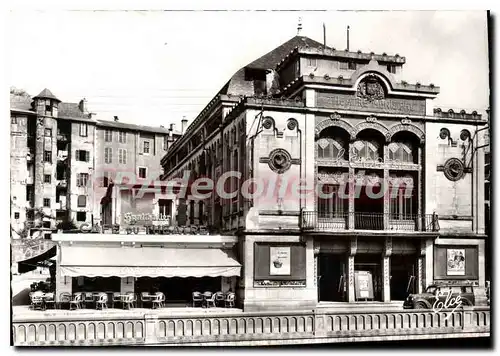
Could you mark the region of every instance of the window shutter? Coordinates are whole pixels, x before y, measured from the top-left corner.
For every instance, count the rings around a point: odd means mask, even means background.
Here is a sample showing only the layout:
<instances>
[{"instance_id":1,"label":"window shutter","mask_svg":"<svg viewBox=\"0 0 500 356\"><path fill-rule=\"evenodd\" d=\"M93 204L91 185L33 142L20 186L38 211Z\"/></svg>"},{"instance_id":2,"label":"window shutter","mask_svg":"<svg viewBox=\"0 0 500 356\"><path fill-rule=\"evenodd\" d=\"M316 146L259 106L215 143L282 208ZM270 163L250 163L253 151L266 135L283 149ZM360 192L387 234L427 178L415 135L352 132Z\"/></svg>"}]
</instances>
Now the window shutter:
<instances>
[{"instance_id":1,"label":"window shutter","mask_svg":"<svg viewBox=\"0 0 500 356\"><path fill-rule=\"evenodd\" d=\"M79 154L79 150L76 150L75 154L76 160L79 160L80 158Z\"/></svg>"},{"instance_id":2,"label":"window shutter","mask_svg":"<svg viewBox=\"0 0 500 356\"><path fill-rule=\"evenodd\" d=\"M89 162L90 157L90 153L91 152L87 151L85 153L85 158L86 162Z\"/></svg>"}]
</instances>

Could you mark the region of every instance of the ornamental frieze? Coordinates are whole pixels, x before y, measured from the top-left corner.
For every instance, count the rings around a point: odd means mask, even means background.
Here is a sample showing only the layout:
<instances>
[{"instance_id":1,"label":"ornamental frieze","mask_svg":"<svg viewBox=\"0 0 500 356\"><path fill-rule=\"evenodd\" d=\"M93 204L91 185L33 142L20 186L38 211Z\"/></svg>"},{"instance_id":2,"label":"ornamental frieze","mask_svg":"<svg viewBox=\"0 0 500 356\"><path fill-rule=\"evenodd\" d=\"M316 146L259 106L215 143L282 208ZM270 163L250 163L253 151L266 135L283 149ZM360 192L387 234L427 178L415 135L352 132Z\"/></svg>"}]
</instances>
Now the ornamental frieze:
<instances>
[{"instance_id":1,"label":"ornamental frieze","mask_svg":"<svg viewBox=\"0 0 500 356\"><path fill-rule=\"evenodd\" d=\"M386 97L379 100L367 100L356 95L343 93L333 93L321 92L317 94L317 107L346 110L361 111L396 114L409 115L424 116L426 111L425 99L419 98L394 98Z\"/></svg>"}]
</instances>

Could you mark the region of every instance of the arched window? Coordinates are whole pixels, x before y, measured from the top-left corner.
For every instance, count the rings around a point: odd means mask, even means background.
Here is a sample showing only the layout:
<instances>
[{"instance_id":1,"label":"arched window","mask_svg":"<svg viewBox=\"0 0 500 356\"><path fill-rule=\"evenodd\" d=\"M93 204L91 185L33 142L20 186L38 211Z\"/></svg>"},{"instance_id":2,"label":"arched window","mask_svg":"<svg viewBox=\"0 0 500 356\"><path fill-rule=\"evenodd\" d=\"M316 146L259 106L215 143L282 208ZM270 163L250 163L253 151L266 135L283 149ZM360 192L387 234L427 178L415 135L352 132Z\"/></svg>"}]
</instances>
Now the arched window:
<instances>
[{"instance_id":1,"label":"arched window","mask_svg":"<svg viewBox=\"0 0 500 356\"><path fill-rule=\"evenodd\" d=\"M388 145L389 151L389 160L394 162L407 163L414 163L413 150L411 143L405 142L393 142Z\"/></svg>"},{"instance_id":2,"label":"arched window","mask_svg":"<svg viewBox=\"0 0 500 356\"><path fill-rule=\"evenodd\" d=\"M345 149L342 147L344 146L342 140L328 137L324 138L320 138L317 142L317 146L318 158L333 159L344 159L344 155Z\"/></svg>"},{"instance_id":3,"label":"arched window","mask_svg":"<svg viewBox=\"0 0 500 356\"><path fill-rule=\"evenodd\" d=\"M359 140L354 142L351 154L351 161L381 161L379 145L376 141Z\"/></svg>"}]
</instances>

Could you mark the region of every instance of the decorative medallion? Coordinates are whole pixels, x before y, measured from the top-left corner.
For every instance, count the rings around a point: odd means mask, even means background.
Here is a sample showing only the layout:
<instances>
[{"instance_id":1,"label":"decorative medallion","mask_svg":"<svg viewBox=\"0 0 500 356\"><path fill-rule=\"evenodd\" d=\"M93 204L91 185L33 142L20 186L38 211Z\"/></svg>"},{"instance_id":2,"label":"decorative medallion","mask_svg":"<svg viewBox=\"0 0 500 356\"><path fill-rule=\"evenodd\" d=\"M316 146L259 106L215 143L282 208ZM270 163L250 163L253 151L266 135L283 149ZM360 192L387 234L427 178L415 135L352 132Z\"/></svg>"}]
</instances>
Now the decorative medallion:
<instances>
[{"instance_id":1,"label":"decorative medallion","mask_svg":"<svg viewBox=\"0 0 500 356\"><path fill-rule=\"evenodd\" d=\"M274 124L274 120L271 118L265 117L263 123L263 127L266 129L270 129L272 128Z\"/></svg>"},{"instance_id":2,"label":"decorative medallion","mask_svg":"<svg viewBox=\"0 0 500 356\"><path fill-rule=\"evenodd\" d=\"M292 161L290 153L284 149L280 149L276 149L270 152L269 159L268 163L271 170L279 174L286 172L290 168Z\"/></svg>"},{"instance_id":3,"label":"decorative medallion","mask_svg":"<svg viewBox=\"0 0 500 356\"><path fill-rule=\"evenodd\" d=\"M465 140L470 139L471 135L469 131L467 130L462 130L460 134L460 139L463 141L467 141Z\"/></svg>"},{"instance_id":4,"label":"decorative medallion","mask_svg":"<svg viewBox=\"0 0 500 356\"><path fill-rule=\"evenodd\" d=\"M298 126L297 120L293 119L289 119L287 124L287 128L290 130L295 130Z\"/></svg>"},{"instance_id":5,"label":"decorative medallion","mask_svg":"<svg viewBox=\"0 0 500 356\"><path fill-rule=\"evenodd\" d=\"M451 158L446 161L443 167L443 170L446 177L448 179L451 181L457 181L463 177L465 172L465 168L463 162L460 160L456 158Z\"/></svg>"},{"instance_id":6,"label":"decorative medallion","mask_svg":"<svg viewBox=\"0 0 500 356\"><path fill-rule=\"evenodd\" d=\"M331 120L336 121L340 120L341 116L336 112L332 114L331 113L330 118Z\"/></svg>"},{"instance_id":7,"label":"decorative medallion","mask_svg":"<svg viewBox=\"0 0 500 356\"><path fill-rule=\"evenodd\" d=\"M401 124L406 125L407 125L411 124L411 120L406 118L407 119L402 119L401 122Z\"/></svg>"},{"instance_id":8,"label":"decorative medallion","mask_svg":"<svg viewBox=\"0 0 500 356\"><path fill-rule=\"evenodd\" d=\"M357 96L368 101L380 100L385 98L385 92L383 87L380 81L374 74L367 76L364 80L359 83L357 90Z\"/></svg>"},{"instance_id":9,"label":"decorative medallion","mask_svg":"<svg viewBox=\"0 0 500 356\"><path fill-rule=\"evenodd\" d=\"M450 137L450 131L448 129L444 128L443 127L440 131L439 137L442 139L447 139L445 138Z\"/></svg>"}]
</instances>

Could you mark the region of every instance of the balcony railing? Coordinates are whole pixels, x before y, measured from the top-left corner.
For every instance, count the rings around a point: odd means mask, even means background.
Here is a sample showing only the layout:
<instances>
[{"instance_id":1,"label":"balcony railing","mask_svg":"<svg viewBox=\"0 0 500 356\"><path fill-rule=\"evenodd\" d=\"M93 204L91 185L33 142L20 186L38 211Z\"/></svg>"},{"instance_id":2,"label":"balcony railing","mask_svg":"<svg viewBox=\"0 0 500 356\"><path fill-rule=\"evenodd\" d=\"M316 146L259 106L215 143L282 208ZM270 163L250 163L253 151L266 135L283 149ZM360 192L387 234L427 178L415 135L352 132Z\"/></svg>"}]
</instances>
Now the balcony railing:
<instances>
[{"instance_id":1,"label":"balcony railing","mask_svg":"<svg viewBox=\"0 0 500 356\"><path fill-rule=\"evenodd\" d=\"M381 213L366 213L362 212L344 213L334 213L330 214L320 213L316 211L301 211L300 222L300 228L304 230L325 231L360 230L404 231L429 232L435 232L439 231L439 223L437 214L413 215L387 214Z\"/></svg>"},{"instance_id":2,"label":"balcony railing","mask_svg":"<svg viewBox=\"0 0 500 356\"><path fill-rule=\"evenodd\" d=\"M67 182L64 177L62 180L58 180L57 184L57 188L67 188L68 183Z\"/></svg>"}]
</instances>

